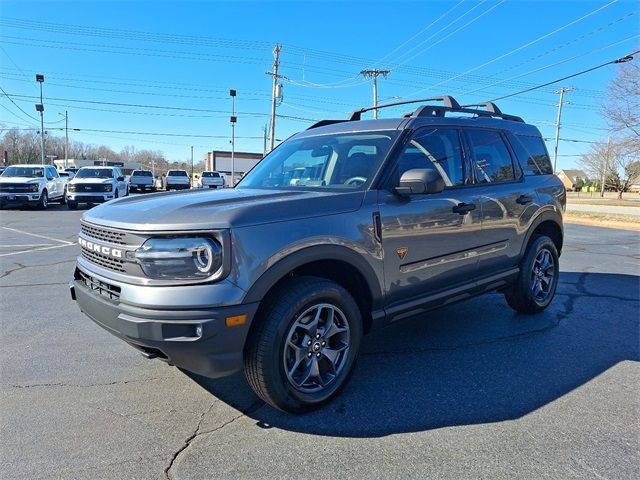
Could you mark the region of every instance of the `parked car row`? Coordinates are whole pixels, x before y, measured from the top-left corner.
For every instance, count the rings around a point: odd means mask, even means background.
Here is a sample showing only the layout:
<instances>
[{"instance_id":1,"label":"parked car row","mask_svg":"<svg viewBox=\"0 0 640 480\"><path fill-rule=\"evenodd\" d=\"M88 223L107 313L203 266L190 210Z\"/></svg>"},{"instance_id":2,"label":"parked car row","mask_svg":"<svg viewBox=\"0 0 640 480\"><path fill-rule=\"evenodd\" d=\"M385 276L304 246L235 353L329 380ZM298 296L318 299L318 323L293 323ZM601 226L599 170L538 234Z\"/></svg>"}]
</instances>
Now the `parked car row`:
<instances>
[{"instance_id":1,"label":"parked car row","mask_svg":"<svg viewBox=\"0 0 640 480\"><path fill-rule=\"evenodd\" d=\"M69 209L76 209L79 204L93 205L126 196L131 192L136 193L155 192L159 189L152 172L148 170L134 170L130 176L124 176L119 167L113 166L93 166L78 168L71 167L61 171L50 165L14 165L5 168L0 175L0 208L12 204L33 206L43 209L47 209L50 202L66 203ZM169 170L164 182L165 190L180 190L192 188L192 179L185 170ZM195 186L197 188L224 188L226 184L224 177L215 171L204 171Z\"/></svg>"}]
</instances>

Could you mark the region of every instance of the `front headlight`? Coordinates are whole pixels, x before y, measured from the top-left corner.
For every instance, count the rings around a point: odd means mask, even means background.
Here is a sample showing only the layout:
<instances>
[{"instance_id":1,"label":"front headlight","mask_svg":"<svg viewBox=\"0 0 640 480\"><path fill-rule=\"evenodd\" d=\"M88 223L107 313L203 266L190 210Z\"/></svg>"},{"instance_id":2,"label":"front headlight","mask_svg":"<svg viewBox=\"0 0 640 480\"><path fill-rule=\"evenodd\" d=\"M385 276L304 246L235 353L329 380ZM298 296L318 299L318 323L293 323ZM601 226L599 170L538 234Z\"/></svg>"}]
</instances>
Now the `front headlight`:
<instances>
[{"instance_id":1,"label":"front headlight","mask_svg":"<svg viewBox=\"0 0 640 480\"><path fill-rule=\"evenodd\" d=\"M137 261L141 266L144 272L149 278L156 279L189 280L208 278L217 272L222 266L222 249L219 243L211 239L202 237L177 237L175 238L152 238L146 241L134 254Z\"/></svg>"},{"instance_id":2,"label":"front headlight","mask_svg":"<svg viewBox=\"0 0 640 480\"><path fill-rule=\"evenodd\" d=\"M37 192L39 189L39 185L37 184L32 184L29 186L29 190L33 192Z\"/></svg>"},{"instance_id":3,"label":"front headlight","mask_svg":"<svg viewBox=\"0 0 640 480\"><path fill-rule=\"evenodd\" d=\"M67 184L67 191L70 192L75 192L76 190L76 185L74 184Z\"/></svg>"},{"instance_id":4,"label":"front headlight","mask_svg":"<svg viewBox=\"0 0 640 480\"><path fill-rule=\"evenodd\" d=\"M103 187L104 191L108 192L112 191L112 184L105 184Z\"/></svg>"}]
</instances>

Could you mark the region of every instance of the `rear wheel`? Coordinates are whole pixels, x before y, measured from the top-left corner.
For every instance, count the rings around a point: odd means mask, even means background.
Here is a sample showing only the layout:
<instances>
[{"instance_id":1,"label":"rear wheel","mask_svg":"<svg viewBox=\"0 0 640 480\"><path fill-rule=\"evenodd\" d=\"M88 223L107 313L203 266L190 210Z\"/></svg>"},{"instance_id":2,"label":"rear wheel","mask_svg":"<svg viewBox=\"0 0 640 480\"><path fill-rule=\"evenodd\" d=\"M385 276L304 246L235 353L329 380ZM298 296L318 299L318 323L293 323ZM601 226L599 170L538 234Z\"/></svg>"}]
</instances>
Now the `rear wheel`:
<instances>
[{"instance_id":1,"label":"rear wheel","mask_svg":"<svg viewBox=\"0 0 640 480\"><path fill-rule=\"evenodd\" d=\"M505 292L505 298L510 307L521 313L528 314L538 313L546 309L553 299L557 288L559 273L559 262L557 250L554 243L548 236L539 235L532 238L520 266L520 272L516 281L512 287Z\"/></svg>"},{"instance_id":2,"label":"rear wheel","mask_svg":"<svg viewBox=\"0 0 640 480\"><path fill-rule=\"evenodd\" d=\"M65 185L64 189L63 194L59 202L62 206L63 205L67 202L66 201L67 188Z\"/></svg>"},{"instance_id":3,"label":"rear wheel","mask_svg":"<svg viewBox=\"0 0 640 480\"><path fill-rule=\"evenodd\" d=\"M359 349L362 333L362 323L360 311L352 296L340 285L324 279L312 277L294 277L281 286L268 300L255 322L248 339L244 357L246 378L256 394L269 404L284 411L301 412L319 407L334 397L347 381L352 371Z\"/></svg>"}]
</instances>

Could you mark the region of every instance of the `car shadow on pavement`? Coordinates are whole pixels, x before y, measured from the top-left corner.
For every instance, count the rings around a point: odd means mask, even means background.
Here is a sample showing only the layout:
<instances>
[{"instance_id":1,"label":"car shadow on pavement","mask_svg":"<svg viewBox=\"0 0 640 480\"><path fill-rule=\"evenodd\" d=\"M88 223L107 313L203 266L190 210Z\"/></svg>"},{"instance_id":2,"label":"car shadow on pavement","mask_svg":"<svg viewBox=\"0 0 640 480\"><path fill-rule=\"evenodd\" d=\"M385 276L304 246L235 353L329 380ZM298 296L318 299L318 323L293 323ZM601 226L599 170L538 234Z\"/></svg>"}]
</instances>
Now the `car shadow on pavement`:
<instances>
[{"instance_id":1,"label":"car shadow on pavement","mask_svg":"<svg viewBox=\"0 0 640 480\"><path fill-rule=\"evenodd\" d=\"M353 437L373 437L453 426L505 421L521 417L553 401L590 381L621 361L638 359L640 277L630 275L563 272L556 299L546 311L539 315L527 316L514 313L499 294L486 295L467 302L449 306L375 332L365 338L357 367L346 389L328 405L314 412L302 415L286 414L257 401L241 374L216 381L188 374L205 389L255 420L259 428L275 428L318 435Z\"/></svg>"}]
</instances>

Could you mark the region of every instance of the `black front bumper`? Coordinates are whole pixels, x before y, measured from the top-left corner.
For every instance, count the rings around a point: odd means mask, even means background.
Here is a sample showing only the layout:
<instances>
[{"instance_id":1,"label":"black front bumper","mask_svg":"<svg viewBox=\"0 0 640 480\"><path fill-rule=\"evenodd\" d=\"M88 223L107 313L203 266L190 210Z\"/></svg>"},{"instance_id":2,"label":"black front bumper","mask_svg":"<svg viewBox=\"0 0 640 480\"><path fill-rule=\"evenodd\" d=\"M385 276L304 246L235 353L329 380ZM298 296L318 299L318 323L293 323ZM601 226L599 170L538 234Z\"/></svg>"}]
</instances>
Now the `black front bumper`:
<instances>
[{"instance_id":1,"label":"black front bumper","mask_svg":"<svg viewBox=\"0 0 640 480\"><path fill-rule=\"evenodd\" d=\"M258 303L193 310L152 310L122 303L107 288L89 288L82 280L76 279L70 285L72 298L76 300L81 310L97 324L142 352L147 358L159 358L186 370L211 378L223 377L234 373L242 368L244 344L254 315L258 307ZM247 320L242 326L226 327L226 317L247 314Z\"/></svg>"}]
</instances>

